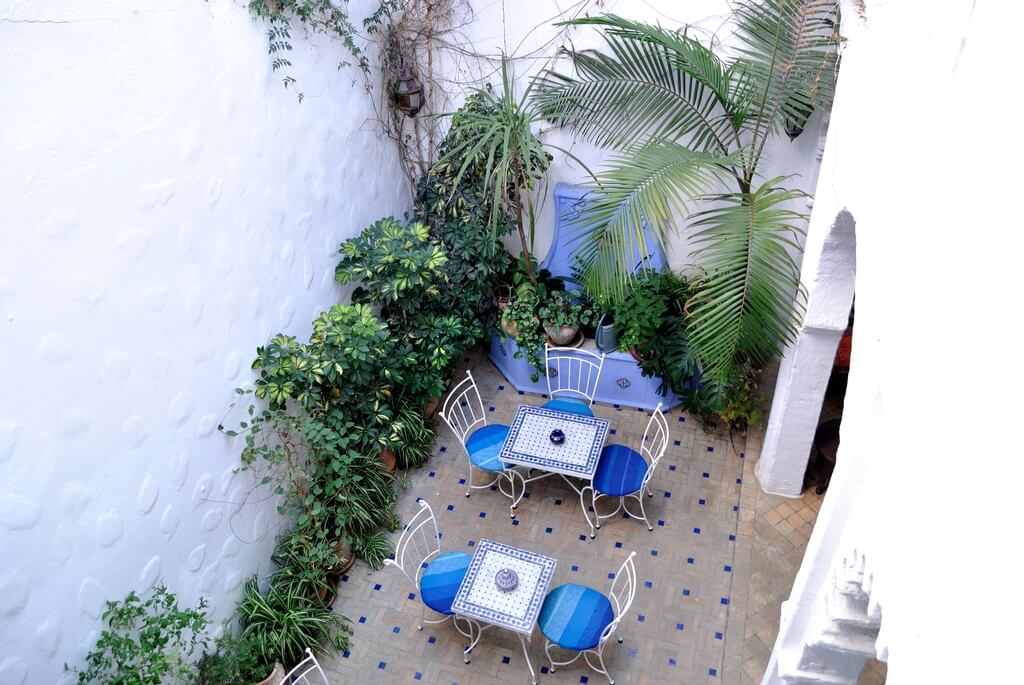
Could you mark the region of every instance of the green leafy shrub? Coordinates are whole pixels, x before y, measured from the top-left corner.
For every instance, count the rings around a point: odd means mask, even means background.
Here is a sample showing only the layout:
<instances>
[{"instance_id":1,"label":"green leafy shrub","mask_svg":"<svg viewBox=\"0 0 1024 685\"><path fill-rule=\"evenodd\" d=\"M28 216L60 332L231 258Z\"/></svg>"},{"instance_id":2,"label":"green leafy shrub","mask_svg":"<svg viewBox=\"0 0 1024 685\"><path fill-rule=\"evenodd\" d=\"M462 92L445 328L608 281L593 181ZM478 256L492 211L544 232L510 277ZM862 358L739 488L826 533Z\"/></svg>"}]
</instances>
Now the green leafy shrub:
<instances>
[{"instance_id":1,"label":"green leafy shrub","mask_svg":"<svg viewBox=\"0 0 1024 685\"><path fill-rule=\"evenodd\" d=\"M205 654L198 664L198 685L251 685L267 678L273 670L274 662L265 663L265 656L252 639L235 637L226 631L216 642L215 650L211 653Z\"/></svg>"},{"instance_id":2,"label":"green leafy shrub","mask_svg":"<svg viewBox=\"0 0 1024 685\"><path fill-rule=\"evenodd\" d=\"M196 671L190 660L197 650L205 649L206 641L204 635L208 622L205 611L208 602L201 598L197 608L181 609L175 595L162 584L155 586L145 601L132 591L121 602L108 601L102 617L107 627L102 632L94 648L85 658L86 669L78 672L78 685L96 684L109 685L160 685L170 679L189 682Z\"/></svg>"},{"instance_id":3,"label":"green leafy shrub","mask_svg":"<svg viewBox=\"0 0 1024 685\"><path fill-rule=\"evenodd\" d=\"M664 276L659 272L645 271L636 277L631 287L615 305L614 314L620 349L636 350L640 356L644 356L644 348L653 341L669 310L669 304L666 300Z\"/></svg>"},{"instance_id":4,"label":"green leafy shrub","mask_svg":"<svg viewBox=\"0 0 1024 685\"><path fill-rule=\"evenodd\" d=\"M401 378L395 405L409 404L421 409L427 401L443 392L445 375L474 338L473 332L467 330L461 318L447 310L441 294L448 280L447 268L448 258L444 249L425 224L416 222L403 225L390 217L374 223L357 236L343 243L340 249L343 256L336 269L336 279L341 283L359 282L352 296L354 302L379 306L396 354L378 359L378 365L394 370L395 376Z\"/></svg>"},{"instance_id":5,"label":"green leafy shrub","mask_svg":"<svg viewBox=\"0 0 1024 685\"><path fill-rule=\"evenodd\" d=\"M439 240L447 252L447 283L443 286L440 299L443 307L461 319L471 339L482 342L488 339L496 324L496 313L492 298L496 286L513 261L498 238L515 230L515 218L501 205L494 214L493 194L488 191L485 182L486 160L479 156L467 159L465 155L448 155L449 151L460 147L471 130L464 126L453 126L438 150L441 158L417 184L414 212L417 219L429 225L432 236ZM494 116L497 108L477 93L469 96L454 117L461 121L464 113Z\"/></svg>"}]
</instances>

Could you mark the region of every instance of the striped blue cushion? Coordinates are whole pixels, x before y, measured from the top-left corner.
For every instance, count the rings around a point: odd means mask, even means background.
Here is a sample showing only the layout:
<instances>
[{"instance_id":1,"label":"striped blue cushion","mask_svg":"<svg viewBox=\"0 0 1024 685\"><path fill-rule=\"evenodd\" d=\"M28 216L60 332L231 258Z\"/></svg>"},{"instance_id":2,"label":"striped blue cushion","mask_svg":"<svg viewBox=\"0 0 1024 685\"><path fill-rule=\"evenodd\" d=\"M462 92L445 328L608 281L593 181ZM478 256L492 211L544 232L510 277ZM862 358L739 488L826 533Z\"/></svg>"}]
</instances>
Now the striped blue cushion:
<instances>
[{"instance_id":1,"label":"striped blue cushion","mask_svg":"<svg viewBox=\"0 0 1024 685\"><path fill-rule=\"evenodd\" d=\"M483 470L494 472L502 471L507 467L498 457L509 430L508 426L497 424L482 426L471 434L466 442L466 448L472 463Z\"/></svg>"},{"instance_id":2,"label":"striped blue cushion","mask_svg":"<svg viewBox=\"0 0 1024 685\"><path fill-rule=\"evenodd\" d=\"M621 496L635 492L641 488L643 479L648 470L648 466L642 455L635 450L623 445L615 444L609 444L602 449L593 482L597 492L612 496Z\"/></svg>"},{"instance_id":3,"label":"striped blue cushion","mask_svg":"<svg viewBox=\"0 0 1024 685\"><path fill-rule=\"evenodd\" d=\"M614 613L609 599L601 593L586 586L577 584L566 584L557 587L548 594L542 606L538 622L542 633L551 641L563 648L579 651L597 647L602 632L614 619Z\"/></svg>"},{"instance_id":4,"label":"striped blue cushion","mask_svg":"<svg viewBox=\"0 0 1024 685\"><path fill-rule=\"evenodd\" d=\"M565 398L555 398L543 404L542 407L549 409L588 416L593 416L593 412L588 404L580 400Z\"/></svg>"},{"instance_id":5,"label":"striped blue cushion","mask_svg":"<svg viewBox=\"0 0 1024 685\"><path fill-rule=\"evenodd\" d=\"M452 614L451 606L471 562L471 556L463 552L444 552L430 562L424 571L420 581L420 591L423 602L433 610L443 614Z\"/></svg>"}]
</instances>

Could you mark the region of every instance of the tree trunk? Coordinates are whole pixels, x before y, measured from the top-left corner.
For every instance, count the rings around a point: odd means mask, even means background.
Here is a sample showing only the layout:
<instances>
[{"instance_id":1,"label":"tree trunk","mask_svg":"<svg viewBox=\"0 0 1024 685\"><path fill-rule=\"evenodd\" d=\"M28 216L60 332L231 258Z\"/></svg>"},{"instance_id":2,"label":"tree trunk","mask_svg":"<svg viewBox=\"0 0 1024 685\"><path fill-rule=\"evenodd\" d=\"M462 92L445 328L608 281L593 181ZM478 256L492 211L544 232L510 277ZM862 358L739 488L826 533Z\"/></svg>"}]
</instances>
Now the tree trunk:
<instances>
[{"instance_id":1,"label":"tree trunk","mask_svg":"<svg viewBox=\"0 0 1024 685\"><path fill-rule=\"evenodd\" d=\"M513 185L515 213L517 228L520 240L528 277L533 284L537 284L537 275L534 271L529 245L524 229L523 208L518 181L514 181Z\"/></svg>"}]
</instances>

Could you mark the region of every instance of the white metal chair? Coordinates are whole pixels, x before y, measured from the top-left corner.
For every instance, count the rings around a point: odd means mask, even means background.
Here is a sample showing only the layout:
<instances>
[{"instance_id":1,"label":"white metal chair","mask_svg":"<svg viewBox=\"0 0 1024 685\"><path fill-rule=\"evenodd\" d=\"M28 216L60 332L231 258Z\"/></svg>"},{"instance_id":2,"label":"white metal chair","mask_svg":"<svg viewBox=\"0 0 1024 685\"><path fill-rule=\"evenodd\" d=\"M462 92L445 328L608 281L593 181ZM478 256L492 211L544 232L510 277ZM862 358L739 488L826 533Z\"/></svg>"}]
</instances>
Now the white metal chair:
<instances>
[{"instance_id":1,"label":"white metal chair","mask_svg":"<svg viewBox=\"0 0 1024 685\"><path fill-rule=\"evenodd\" d=\"M479 391L470 371L466 370L467 377L454 387L445 402L440 415L459 439L469 458L469 475L465 496L469 498L471 489L489 488L496 484L501 492L512 500L510 511L511 518L515 518L515 510L525 491L525 482L522 475L513 467L501 461L499 455L510 428L501 424L488 424ZM474 468L495 476L489 483L482 485L473 485ZM520 487L517 495L517 481ZM507 483L509 490L504 489Z\"/></svg>"},{"instance_id":2,"label":"white metal chair","mask_svg":"<svg viewBox=\"0 0 1024 685\"><path fill-rule=\"evenodd\" d=\"M653 531L653 527L647 517L642 496L646 489L648 497L653 495L649 487L650 481L660 461L667 449L669 438L668 423L659 403L651 415L638 450L619 444L608 444L602 450L592 483L583 490L590 488L595 521L591 522L585 506L584 512L591 527L591 538L595 535L594 528L600 529L600 521L614 516L623 511L632 518L643 520L647 524L649 531ZM598 500L603 497L619 497L619 505L613 512L601 515L598 509ZM639 505L640 515L630 511L626 505L626 498L635 498Z\"/></svg>"},{"instance_id":3,"label":"white metal chair","mask_svg":"<svg viewBox=\"0 0 1024 685\"><path fill-rule=\"evenodd\" d=\"M310 648L307 647L305 651L307 656L292 669L285 676L277 685L331 685L322 668Z\"/></svg>"},{"instance_id":4,"label":"white metal chair","mask_svg":"<svg viewBox=\"0 0 1024 685\"><path fill-rule=\"evenodd\" d=\"M440 552L440 536L433 511L428 502L419 499L420 509L407 524L396 546L394 558L385 560L385 566L396 566L418 590L422 604L443 616L439 619L429 620L422 618L416 629L422 630L424 623L433 625L442 623L452 618L457 631L471 639L471 633L464 631L458 624L451 609L452 604L472 559L471 555L463 552Z\"/></svg>"},{"instance_id":5,"label":"white metal chair","mask_svg":"<svg viewBox=\"0 0 1024 685\"><path fill-rule=\"evenodd\" d=\"M614 680L605 666L602 653L609 638L616 633L624 615L628 612L635 596L637 580L634 558L637 554L634 550L626 559L615 576L608 596L587 586L575 584L567 584L556 587L546 597L539 616L538 624L545 639L545 652L549 660L551 673L555 672L557 667L572 664L582 656L589 667L608 678L610 685L614 685ZM573 658L561 662L554 660L551 654L552 646L578 652ZM623 641L622 635L617 635L619 644ZM591 659L592 655L597 660L596 665Z\"/></svg>"},{"instance_id":6,"label":"white metal chair","mask_svg":"<svg viewBox=\"0 0 1024 685\"><path fill-rule=\"evenodd\" d=\"M545 363L549 400L542 407L592 416L592 406L605 359L605 353L598 354L582 349L550 346L545 344Z\"/></svg>"}]
</instances>

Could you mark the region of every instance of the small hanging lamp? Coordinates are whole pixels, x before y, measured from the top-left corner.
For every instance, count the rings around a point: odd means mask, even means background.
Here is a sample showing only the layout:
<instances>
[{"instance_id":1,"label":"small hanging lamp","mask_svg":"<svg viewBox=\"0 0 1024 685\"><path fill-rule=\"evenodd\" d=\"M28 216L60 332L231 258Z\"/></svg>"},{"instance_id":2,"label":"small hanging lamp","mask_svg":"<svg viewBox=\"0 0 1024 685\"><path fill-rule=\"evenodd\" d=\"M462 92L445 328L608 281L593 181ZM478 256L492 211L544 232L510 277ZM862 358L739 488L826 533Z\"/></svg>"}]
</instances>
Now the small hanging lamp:
<instances>
[{"instance_id":1,"label":"small hanging lamp","mask_svg":"<svg viewBox=\"0 0 1024 685\"><path fill-rule=\"evenodd\" d=\"M424 88L420 82L402 66L395 86L394 95L397 109L410 117L415 117L422 108L425 101Z\"/></svg>"}]
</instances>

